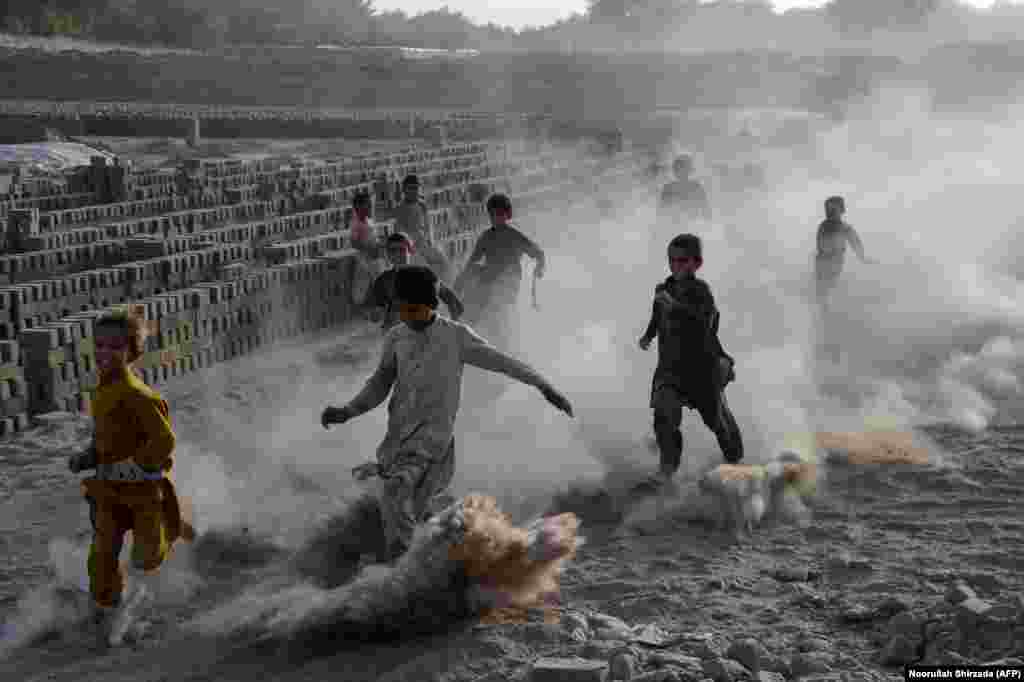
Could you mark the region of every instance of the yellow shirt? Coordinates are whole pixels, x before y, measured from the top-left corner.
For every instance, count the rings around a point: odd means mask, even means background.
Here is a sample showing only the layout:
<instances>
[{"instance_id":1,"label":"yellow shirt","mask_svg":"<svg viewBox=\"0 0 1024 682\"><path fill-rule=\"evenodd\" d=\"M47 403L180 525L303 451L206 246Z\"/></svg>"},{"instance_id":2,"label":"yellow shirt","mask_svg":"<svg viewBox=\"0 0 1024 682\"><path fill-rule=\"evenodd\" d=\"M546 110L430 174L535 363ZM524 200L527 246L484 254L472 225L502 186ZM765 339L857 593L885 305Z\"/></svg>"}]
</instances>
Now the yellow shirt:
<instances>
[{"instance_id":1,"label":"yellow shirt","mask_svg":"<svg viewBox=\"0 0 1024 682\"><path fill-rule=\"evenodd\" d=\"M150 472L163 471L165 475L158 480L130 481L111 481L89 478L82 482L83 494L99 501L114 501L136 507L160 507L168 533L167 540L172 543L179 538L194 539L194 528L182 516L182 510L173 482L167 475L172 467L176 438L171 426L168 405L159 393L147 385L130 370L116 381L99 387L92 408L95 424L95 442L98 464L109 464L129 460Z\"/></svg>"},{"instance_id":2,"label":"yellow shirt","mask_svg":"<svg viewBox=\"0 0 1024 682\"><path fill-rule=\"evenodd\" d=\"M116 382L99 387L92 408L95 424L95 438L98 464L108 464L130 459L148 471L170 470L174 464L172 454L177 440L171 426L168 406L160 394L140 380L132 371L128 371Z\"/></svg>"}]
</instances>

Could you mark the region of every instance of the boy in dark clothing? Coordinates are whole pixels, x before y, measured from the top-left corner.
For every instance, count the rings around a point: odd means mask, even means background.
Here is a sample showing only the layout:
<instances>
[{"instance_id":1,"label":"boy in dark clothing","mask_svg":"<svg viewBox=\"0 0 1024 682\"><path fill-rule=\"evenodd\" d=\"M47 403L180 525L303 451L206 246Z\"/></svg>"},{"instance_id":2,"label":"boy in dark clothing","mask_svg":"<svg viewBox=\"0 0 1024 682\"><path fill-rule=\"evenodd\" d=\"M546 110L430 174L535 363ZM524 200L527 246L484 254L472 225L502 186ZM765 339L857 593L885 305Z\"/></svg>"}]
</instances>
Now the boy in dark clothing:
<instances>
[{"instance_id":1,"label":"boy in dark clothing","mask_svg":"<svg viewBox=\"0 0 1024 682\"><path fill-rule=\"evenodd\" d=\"M842 196L832 196L825 201L826 218L819 226L816 238L815 274L816 284L816 295L819 303L825 303L828 295L835 286L844 267L846 247L848 243L863 263L877 262L866 257L861 239L855 229L843 220L845 212L845 202Z\"/></svg>"},{"instance_id":2,"label":"boy in dark clothing","mask_svg":"<svg viewBox=\"0 0 1024 682\"><path fill-rule=\"evenodd\" d=\"M661 213L670 217L691 216L711 219L711 209L707 194L702 184L691 177L693 170L693 163L691 157L684 155L677 158L673 163L673 171L676 177L676 181L666 184L661 192L660 203Z\"/></svg>"},{"instance_id":3,"label":"boy in dark clothing","mask_svg":"<svg viewBox=\"0 0 1024 682\"><path fill-rule=\"evenodd\" d=\"M409 264L410 260L415 248L411 238L403 232L396 232L389 235L386 241L386 249L387 257L392 267L378 276L373 282L367 299L369 304L375 307L384 309L382 328L386 331L398 323L397 305L395 303L395 281L398 268ZM459 320L465 308L454 292L442 283L439 283L439 299L447 305L453 320Z\"/></svg>"},{"instance_id":4,"label":"boy in dark clothing","mask_svg":"<svg viewBox=\"0 0 1024 682\"><path fill-rule=\"evenodd\" d=\"M661 457L659 481L668 481L680 467L684 436L680 430L683 407L697 410L704 422L715 434L724 457L728 463L737 463L744 457L741 433L725 399L724 388L734 377L734 361L723 349L718 338L718 311L708 284L694 275L703 263L700 237L685 233L673 239L667 250L672 275L656 287L651 320L638 345L645 351L657 336L659 358L652 385L651 406L654 410L654 430Z\"/></svg>"},{"instance_id":5,"label":"boy in dark clothing","mask_svg":"<svg viewBox=\"0 0 1024 682\"><path fill-rule=\"evenodd\" d=\"M486 206L493 226L480 235L462 273L456 281L456 289L460 291L468 273L482 257L485 263L479 269L481 285L489 289L488 305L505 305L514 304L518 297L522 276L521 258L526 254L536 262L535 278L543 279L546 261L544 251L534 242L511 224L512 208L510 199L505 194L495 194L489 198Z\"/></svg>"}]
</instances>

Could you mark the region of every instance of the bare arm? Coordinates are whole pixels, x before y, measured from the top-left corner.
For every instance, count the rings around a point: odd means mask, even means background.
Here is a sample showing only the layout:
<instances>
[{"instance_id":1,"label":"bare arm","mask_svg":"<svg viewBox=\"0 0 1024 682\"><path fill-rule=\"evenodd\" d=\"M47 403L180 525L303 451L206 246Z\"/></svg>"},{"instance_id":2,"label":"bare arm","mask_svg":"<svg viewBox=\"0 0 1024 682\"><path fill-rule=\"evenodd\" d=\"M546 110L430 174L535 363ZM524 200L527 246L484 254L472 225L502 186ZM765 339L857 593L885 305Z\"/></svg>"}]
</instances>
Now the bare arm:
<instances>
[{"instance_id":1,"label":"bare arm","mask_svg":"<svg viewBox=\"0 0 1024 682\"><path fill-rule=\"evenodd\" d=\"M652 305L652 314L647 328L642 338L654 340L657 336L658 306L656 300Z\"/></svg>"},{"instance_id":2,"label":"bare arm","mask_svg":"<svg viewBox=\"0 0 1024 682\"><path fill-rule=\"evenodd\" d=\"M535 261L540 272L544 272L546 268L546 260L544 251L531 239L520 231L519 232L523 245L523 250L529 257Z\"/></svg>"},{"instance_id":3,"label":"bare arm","mask_svg":"<svg viewBox=\"0 0 1024 682\"><path fill-rule=\"evenodd\" d=\"M482 369L502 374L528 385L543 389L549 386L548 382L535 370L528 365L502 352L467 327L463 327L461 331L462 358L465 363Z\"/></svg>"},{"instance_id":4,"label":"bare arm","mask_svg":"<svg viewBox=\"0 0 1024 682\"><path fill-rule=\"evenodd\" d=\"M460 318L464 310L464 306L456 293L446 286L442 284L439 288L439 299L446 304L454 319Z\"/></svg>"},{"instance_id":5,"label":"bare arm","mask_svg":"<svg viewBox=\"0 0 1024 682\"><path fill-rule=\"evenodd\" d=\"M484 255L486 249L485 236L481 236L477 240L470 255L464 264L462 270L456 279L453 285L455 289L461 291L464 285L467 274L472 266L480 260Z\"/></svg>"},{"instance_id":6,"label":"bare arm","mask_svg":"<svg viewBox=\"0 0 1024 682\"><path fill-rule=\"evenodd\" d=\"M361 391L348 403L347 408L352 417L361 415L379 406L387 397L397 377L397 365L392 336L388 335L385 339L381 359L375 371L367 380Z\"/></svg>"},{"instance_id":7,"label":"bare arm","mask_svg":"<svg viewBox=\"0 0 1024 682\"><path fill-rule=\"evenodd\" d=\"M846 238L851 247L862 262L868 262L869 259L866 258L863 245L859 235L852 226L847 225Z\"/></svg>"}]
</instances>

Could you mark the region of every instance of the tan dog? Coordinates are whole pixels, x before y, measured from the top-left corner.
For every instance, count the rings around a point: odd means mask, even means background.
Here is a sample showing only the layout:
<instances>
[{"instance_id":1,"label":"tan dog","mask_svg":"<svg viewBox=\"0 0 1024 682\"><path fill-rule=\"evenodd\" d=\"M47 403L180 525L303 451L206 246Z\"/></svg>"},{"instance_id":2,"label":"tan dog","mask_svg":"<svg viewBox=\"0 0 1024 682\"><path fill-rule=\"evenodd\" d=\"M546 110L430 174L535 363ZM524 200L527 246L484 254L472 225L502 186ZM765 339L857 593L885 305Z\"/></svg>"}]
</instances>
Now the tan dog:
<instances>
[{"instance_id":1,"label":"tan dog","mask_svg":"<svg viewBox=\"0 0 1024 682\"><path fill-rule=\"evenodd\" d=\"M818 449L826 452L830 462L856 465L875 464L908 465L926 465L931 461L928 451L916 444L910 432L886 430L857 433L815 432L815 441Z\"/></svg>"},{"instance_id":2,"label":"tan dog","mask_svg":"<svg viewBox=\"0 0 1024 682\"><path fill-rule=\"evenodd\" d=\"M561 569L564 562L574 557L576 549L583 544L583 539L577 536L579 522L574 514L568 513L538 519L525 529L514 526L508 516L499 510L494 498L478 495L471 495L463 500L464 537L462 542L450 549L449 558L461 562L464 570L475 584L476 597L482 606L481 623L524 622L530 609L542 609L546 622L556 622Z\"/></svg>"},{"instance_id":3,"label":"tan dog","mask_svg":"<svg viewBox=\"0 0 1024 682\"><path fill-rule=\"evenodd\" d=\"M439 632L448 624L482 616L484 623L521 622L532 610L543 610L548 623L557 617L556 603L562 566L584 541L576 535L579 523L572 513L542 518L524 528L515 527L490 496L469 495L430 517L416 529L410 549L391 564L367 566L351 580L333 589L322 589L306 581L297 584L286 574L197 619L190 628L207 635L246 635L264 639L317 641L334 651L340 642L357 642Z\"/></svg>"},{"instance_id":4,"label":"tan dog","mask_svg":"<svg viewBox=\"0 0 1024 682\"><path fill-rule=\"evenodd\" d=\"M787 492L805 498L812 495L818 471L813 461L805 461L798 455L789 451L781 453L776 460L766 465L720 464L704 474L699 481L700 490L716 499L720 503L724 525L738 536L745 532L749 535L767 513L781 510L784 496Z\"/></svg>"}]
</instances>

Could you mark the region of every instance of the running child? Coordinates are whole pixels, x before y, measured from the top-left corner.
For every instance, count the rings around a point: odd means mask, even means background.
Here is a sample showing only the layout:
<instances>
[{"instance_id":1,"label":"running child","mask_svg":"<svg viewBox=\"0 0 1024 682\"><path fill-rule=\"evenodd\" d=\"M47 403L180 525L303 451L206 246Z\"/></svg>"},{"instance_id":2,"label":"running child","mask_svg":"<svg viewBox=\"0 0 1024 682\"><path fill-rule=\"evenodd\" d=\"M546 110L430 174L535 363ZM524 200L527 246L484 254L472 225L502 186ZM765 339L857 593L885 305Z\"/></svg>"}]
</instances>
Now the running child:
<instances>
[{"instance_id":1,"label":"running child","mask_svg":"<svg viewBox=\"0 0 1024 682\"><path fill-rule=\"evenodd\" d=\"M653 483L664 483L672 478L680 466L683 449L683 435L680 429L683 407L696 410L716 437L725 460L732 464L743 459L742 435L725 399L724 388L734 377L734 360L724 351L718 338L719 315L710 288L706 282L696 277L696 273L703 264L701 239L691 233L674 237L667 250L671 275L656 287L652 314L647 330L639 341L640 348L647 350L654 339L658 338L658 362L652 382L651 405L654 411L654 431L660 455L660 470Z\"/></svg>"},{"instance_id":2,"label":"running child","mask_svg":"<svg viewBox=\"0 0 1024 682\"><path fill-rule=\"evenodd\" d=\"M345 582L356 573L361 555L373 553L390 561L408 549L415 525L426 519L433 502L444 495L453 477L455 462L454 430L460 402L463 370L468 365L499 373L538 388L548 402L572 417L571 403L534 369L495 348L466 325L438 314L438 278L428 267L407 265L396 273L396 299L402 324L391 329L385 337L379 366L360 392L344 407L326 407L321 416L322 425L342 424L379 406L391 393L386 436L377 451L376 461L357 467L353 472L358 478L380 477L378 489L363 496L321 534L300 562L300 568L335 585ZM325 569L332 575L323 578Z\"/></svg>"}]
</instances>

